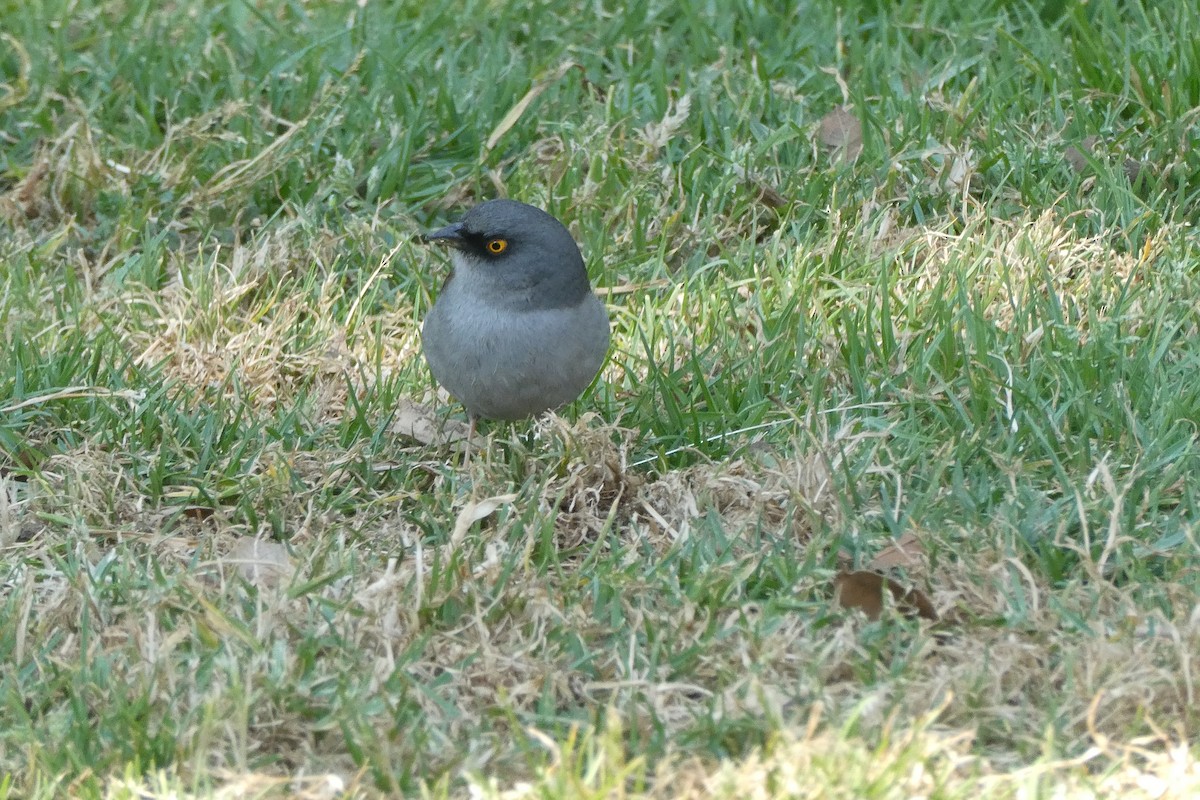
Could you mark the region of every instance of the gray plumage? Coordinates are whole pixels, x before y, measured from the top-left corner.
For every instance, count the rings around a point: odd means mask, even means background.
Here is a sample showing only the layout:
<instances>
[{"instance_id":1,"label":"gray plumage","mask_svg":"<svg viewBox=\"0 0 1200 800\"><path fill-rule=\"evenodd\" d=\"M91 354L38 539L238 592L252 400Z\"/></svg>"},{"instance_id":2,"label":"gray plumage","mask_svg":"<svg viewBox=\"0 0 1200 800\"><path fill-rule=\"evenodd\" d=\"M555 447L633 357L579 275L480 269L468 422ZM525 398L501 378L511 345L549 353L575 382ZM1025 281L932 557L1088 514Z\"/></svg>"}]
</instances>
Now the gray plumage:
<instances>
[{"instance_id":1,"label":"gray plumage","mask_svg":"<svg viewBox=\"0 0 1200 800\"><path fill-rule=\"evenodd\" d=\"M423 351L435 379L475 417L517 421L572 402L592 381L606 358L609 340L609 319L603 304L591 289L583 259L568 231L556 218L534 207L510 200L490 200L471 209L461 221L428 235L425 241L446 243L452 247L453 271L422 324Z\"/></svg>"}]
</instances>

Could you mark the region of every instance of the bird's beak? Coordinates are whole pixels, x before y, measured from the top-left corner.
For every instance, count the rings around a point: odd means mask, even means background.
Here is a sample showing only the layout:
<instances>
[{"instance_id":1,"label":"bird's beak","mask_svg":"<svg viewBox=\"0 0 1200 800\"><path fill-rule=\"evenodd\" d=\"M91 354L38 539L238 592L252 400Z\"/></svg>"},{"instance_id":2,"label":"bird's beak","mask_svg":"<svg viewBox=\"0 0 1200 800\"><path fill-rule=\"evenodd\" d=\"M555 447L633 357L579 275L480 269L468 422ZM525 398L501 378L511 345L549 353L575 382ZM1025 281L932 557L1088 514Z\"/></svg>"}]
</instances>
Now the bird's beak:
<instances>
[{"instance_id":1,"label":"bird's beak","mask_svg":"<svg viewBox=\"0 0 1200 800\"><path fill-rule=\"evenodd\" d=\"M421 242L427 244L444 243L454 247L460 247L464 241L462 234L462 227L461 223L455 223L421 236Z\"/></svg>"}]
</instances>

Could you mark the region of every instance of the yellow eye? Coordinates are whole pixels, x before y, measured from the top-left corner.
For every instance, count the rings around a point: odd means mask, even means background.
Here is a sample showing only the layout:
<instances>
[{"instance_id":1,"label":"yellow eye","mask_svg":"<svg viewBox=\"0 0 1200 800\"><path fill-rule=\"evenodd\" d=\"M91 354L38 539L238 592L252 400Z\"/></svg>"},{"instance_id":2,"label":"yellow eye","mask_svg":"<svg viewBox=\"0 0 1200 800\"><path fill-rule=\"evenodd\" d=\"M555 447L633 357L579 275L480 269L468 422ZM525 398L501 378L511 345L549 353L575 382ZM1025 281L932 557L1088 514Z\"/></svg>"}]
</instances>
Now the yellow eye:
<instances>
[{"instance_id":1,"label":"yellow eye","mask_svg":"<svg viewBox=\"0 0 1200 800\"><path fill-rule=\"evenodd\" d=\"M502 253L507 249L508 243L506 239L498 238L487 241L486 248L491 254L498 255Z\"/></svg>"}]
</instances>

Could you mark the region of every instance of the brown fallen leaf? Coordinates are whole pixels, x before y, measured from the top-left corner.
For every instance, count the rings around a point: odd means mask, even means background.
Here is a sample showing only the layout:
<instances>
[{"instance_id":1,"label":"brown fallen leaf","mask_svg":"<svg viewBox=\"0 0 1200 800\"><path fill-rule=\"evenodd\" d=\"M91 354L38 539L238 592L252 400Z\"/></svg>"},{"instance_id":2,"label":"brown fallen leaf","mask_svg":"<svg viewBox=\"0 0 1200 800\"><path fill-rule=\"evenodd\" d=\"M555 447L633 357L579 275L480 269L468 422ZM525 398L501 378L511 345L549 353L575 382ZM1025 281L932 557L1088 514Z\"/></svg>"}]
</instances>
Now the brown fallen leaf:
<instances>
[{"instance_id":1,"label":"brown fallen leaf","mask_svg":"<svg viewBox=\"0 0 1200 800\"><path fill-rule=\"evenodd\" d=\"M277 542L253 538L242 538L222 560L236 567L238 572L245 581L261 589L273 589L285 584L296 571L287 547Z\"/></svg>"},{"instance_id":2,"label":"brown fallen leaf","mask_svg":"<svg viewBox=\"0 0 1200 800\"><path fill-rule=\"evenodd\" d=\"M23 481L27 479L23 476L15 474L15 470L4 462L29 470L35 469L47 456L43 453L23 445L19 450L12 452L0 448L0 479L11 476L13 480Z\"/></svg>"},{"instance_id":3,"label":"brown fallen leaf","mask_svg":"<svg viewBox=\"0 0 1200 800\"><path fill-rule=\"evenodd\" d=\"M185 518L196 520L202 520L207 519L214 515L215 509L208 506L192 505L184 507L181 513Z\"/></svg>"},{"instance_id":4,"label":"brown fallen leaf","mask_svg":"<svg viewBox=\"0 0 1200 800\"><path fill-rule=\"evenodd\" d=\"M733 164L733 173L753 192L757 201L767 208L776 211L785 207L789 204L789 200L780 192L764 179L747 171L743 166Z\"/></svg>"},{"instance_id":5,"label":"brown fallen leaf","mask_svg":"<svg viewBox=\"0 0 1200 800\"><path fill-rule=\"evenodd\" d=\"M832 160L855 161L863 150L861 122L843 105L839 105L822 117L818 126L817 136L820 143L830 152Z\"/></svg>"},{"instance_id":6,"label":"brown fallen leaf","mask_svg":"<svg viewBox=\"0 0 1200 800\"><path fill-rule=\"evenodd\" d=\"M1072 168L1077 173L1082 173L1087 169L1088 163L1088 157L1093 153L1098 137L1094 136L1089 136L1080 142L1078 147L1073 145L1068 147L1064 153L1064 157Z\"/></svg>"},{"instance_id":7,"label":"brown fallen leaf","mask_svg":"<svg viewBox=\"0 0 1200 800\"><path fill-rule=\"evenodd\" d=\"M1064 158L1076 173L1084 173L1089 167L1089 157L1095 157L1095 150L1100 138L1094 135L1086 138L1080 142L1078 147L1070 146L1064 152ZM1132 184L1136 184L1146 168L1145 164L1131 157L1125 157L1122 163L1122 167L1128 181Z\"/></svg>"},{"instance_id":8,"label":"brown fallen leaf","mask_svg":"<svg viewBox=\"0 0 1200 800\"><path fill-rule=\"evenodd\" d=\"M29 219L33 219L39 216L38 200L42 185L49 174L50 168L49 161L43 159L38 162L17 187L16 199L24 215Z\"/></svg>"},{"instance_id":9,"label":"brown fallen leaf","mask_svg":"<svg viewBox=\"0 0 1200 800\"><path fill-rule=\"evenodd\" d=\"M874 557L868 564L868 569L881 572L896 568L909 568L921 566L925 554L918 537L914 532L909 531Z\"/></svg>"},{"instance_id":10,"label":"brown fallen leaf","mask_svg":"<svg viewBox=\"0 0 1200 800\"><path fill-rule=\"evenodd\" d=\"M468 439L470 432L470 425L464 421L440 417L432 407L417 403L407 398L401 398L397 403L394 419L390 429L392 433L411 438L421 444L439 446L464 442Z\"/></svg>"},{"instance_id":11,"label":"brown fallen leaf","mask_svg":"<svg viewBox=\"0 0 1200 800\"><path fill-rule=\"evenodd\" d=\"M753 179L748 183L756 195L756 199L766 207L772 210L778 210L787 206L788 202L787 198L772 186L762 179Z\"/></svg>"},{"instance_id":12,"label":"brown fallen leaf","mask_svg":"<svg viewBox=\"0 0 1200 800\"><path fill-rule=\"evenodd\" d=\"M936 622L939 618L930 598L918 589L906 589L898 583L876 572L861 570L849 572L840 572L835 578L834 600L836 604L844 608L862 610L870 620L878 620L884 609L883 591L885 587L890 593L897 608L908 617L919 616Z\"/></svg>"},{"instance_id":13,"label":"brown fallen leaf","mask_svg":"<svg viewBox=\"0 0 1200 800\"><path fill-rule=\"evenodd\" d=\"M1128 181L1132 184L1137 184L1140 177L1146 172L1146 165L1130 157L1126 157L1123 164L1123 168Z\"/></svg>"},{"instance_id":14,"label":"brown fallen leaf","mask_svg":"<svg viewBox=\"0 0 1200 800\"><path fill-rule=\"evenodd\" d=\"M460 546L470 528L477 522L491 515L502 507L512 503L517 498L517 494L504 494L466 503L457 515L454 528L450 538L450 545L454 548Z\"/></svg>"},{"instance_id":15,"label":"brown fallen leaf","mask_svg":"<svg viewBox=\"0 0 1200 800\"><path fill-rule=\"evenodd\" d=\"M764 181L758 180L751 185L757 193L757 199L765 206L773 210L778 210L787 206L789 202L785 196L773 187Z\"/></svg>"}]
</instances>

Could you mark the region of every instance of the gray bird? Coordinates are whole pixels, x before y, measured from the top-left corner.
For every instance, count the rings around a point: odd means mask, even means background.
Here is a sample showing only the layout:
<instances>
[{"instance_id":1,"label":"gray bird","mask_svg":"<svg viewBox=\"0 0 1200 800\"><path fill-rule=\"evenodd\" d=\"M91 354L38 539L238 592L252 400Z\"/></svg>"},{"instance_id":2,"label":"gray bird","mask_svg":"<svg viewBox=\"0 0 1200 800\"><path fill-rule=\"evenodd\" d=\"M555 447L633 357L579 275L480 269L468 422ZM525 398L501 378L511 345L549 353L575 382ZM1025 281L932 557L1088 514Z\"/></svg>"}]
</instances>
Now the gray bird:
<instances>
[{"instance_id":1,"label":"gray bird","mask_svg":"<svg viewBox=\"0 0 1200 800\"><path fill-rule=\"evenodd\" d=\"M533 206L510 200L492 200L473 207L460 221L427 235L423 240L452 246L453 271L423 322L422 334L423 352L435 380L466 407L473 428L476 417L517 421L572 402L592 381L605 361L609 340L609 320L604 305L592 291L581 252L565 227L553 216Z\"/></svg>"}]
</instances>

